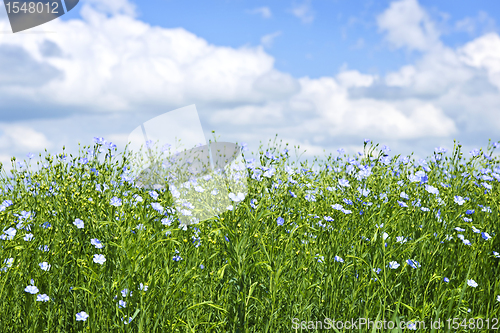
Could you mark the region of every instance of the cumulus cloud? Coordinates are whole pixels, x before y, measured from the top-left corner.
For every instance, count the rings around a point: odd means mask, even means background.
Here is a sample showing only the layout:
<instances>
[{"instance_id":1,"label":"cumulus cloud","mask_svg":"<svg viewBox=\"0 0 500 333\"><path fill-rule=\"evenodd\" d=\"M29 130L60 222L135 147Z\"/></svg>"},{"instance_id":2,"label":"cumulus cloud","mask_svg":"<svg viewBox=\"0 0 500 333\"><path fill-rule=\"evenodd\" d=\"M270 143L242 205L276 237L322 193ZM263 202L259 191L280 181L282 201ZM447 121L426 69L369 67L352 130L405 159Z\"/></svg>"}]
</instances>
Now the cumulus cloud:
<instances>
[{"instance_id":1,"label":"cumulus cloud","mask_svg":"<svg viewBox=\"0 0 500 333\"><path fill-rule=\"evenodd\" d=\"M157 114L196 103L204 129L224 133L224 140L254 143L280 133L282 138L318 154L343 142L345 147L355 147L361 136L398 144L409 153L421 142L433 139L450 139L456 135L468 135L473 139L479 133L499 133L500 127L496 108L500 103L500 38L495 32L475 39L458 49L443 46L430 18L415 0L405 0L392 3L378 19L379 27L393 46L424 51L419 59L381 77L345 69L334 76L296 78L275 68L274 59L262 46L234 48L214 45L182 28L172 29L151 26L135 18L126 2L118 1L105 10L89 1L81 10L82 20L52 20L48 29L65 33L45 35L19 35L14 38L0 40L0 61L10 64L0 76L0 111L3 121L11 121L1 125L0 148L4 151L25 153L53 145L59 150L64 140L89 141L94 136L104 136L109 140L124 144L130 131L145 120L147 110L154 109ZM55 110L50 121L35 120L35 112L48 116L50 110ZM20 104L34 112L24 113L14 107ZM0 30L8 30L6 20L0 20ZM32 119L33 126L25 124L27 118Z\"/></svg>"},{"instance_id":2,"label":"cumulus cloud","mask_svg":"<svg viewBox=\"0 0 500 333\"><path fill-rule=\"evenodd\" d=\"M253 81L272 70L274 59L260 47L256 48L243 47L238 49L211 45L205 40L183 29L165 29L151 26L128 16L116 15L108 18L91 6L85 6L82 10L83 21L72 20L67 22L58 20L51 22L52 29L63 33L44 36L24 35L10 41L17 54L0 55L12 62L11 71L21 70L25 64L33 63L38 69L31 75L11 74L16 79L31 80L31 84L39 84L36 89L27 88L27 82L22 90L12 92L10 85L8 93L12 96L24 96L24 90L28 89L32 98L42 98L52 103L72 107L83 106L97 112L134 110L146 104L167 105L172 108L184 106L193 102L228 103L258 103L273 97L266 91L253 90ZM8 92L0 87L0 95ZM26 62L21 58L23 51Z\"/></svg>"},{"instance_id":3,"label":"cumulus cloud","mask_svg":"<svg viewBox=\"0 0 500 333\"><path fill-rule=\"evenodd\" d=\"M366 75L362 74L358 71L354 70L350 70L348 71L343 71L337 75L337 79L342 86L347 87L368 87L372 85L374 81L375 77L371 75Z\"/></svg>"},{"instance_id":4,"label":"cumulus cloud","mask_svg":"<svg viewBox=\"0 0 500 333\"><path fill-rule=\"evenodd\" d=\"M36 151L46 149L44 148L50 149L52 145L50 141L46 137L44 133L38 132L27 126L12 125L8 124L0 124L0 149L5 150L21 150Z\"/></svg>"},{"instance_id":5,"label":"cumulus cloud","mask_svg":"<svg viewBox=\"0 0 500 333\"><path fill-rule=\"evenodd\" d=\"M495 33L489 33L468 43L459 50L460 58L466 64L475 68L487 70L487 71L490 82L500 90L500 37Z\"/></svg>"},{"instance_id":6,"label":"cumulus cloud","mask_svg":"<svg viewBox=\"0 0 500 333\"><path fill-rule=\"evenodd\" d=\"M405 47L411 50L425 51L435 46L440 44L439 38L440 34L429 16L419 4L417 0L402 0L392 2L387 10L386 10L377 17L378 31L386 33L386 40L393 46L397 48Z\"/></svg>"}]
</instances>

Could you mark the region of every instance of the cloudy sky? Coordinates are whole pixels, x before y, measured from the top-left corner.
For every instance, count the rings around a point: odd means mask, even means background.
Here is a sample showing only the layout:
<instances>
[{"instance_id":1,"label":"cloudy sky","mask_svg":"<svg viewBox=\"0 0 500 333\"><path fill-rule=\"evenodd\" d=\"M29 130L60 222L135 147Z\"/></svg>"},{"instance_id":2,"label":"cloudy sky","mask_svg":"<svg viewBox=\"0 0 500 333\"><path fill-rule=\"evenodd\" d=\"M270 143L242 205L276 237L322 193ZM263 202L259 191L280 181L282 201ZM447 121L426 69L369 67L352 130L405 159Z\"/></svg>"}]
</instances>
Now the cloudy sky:
<instances>
[{"instance_id":1,"label":"cloudy sky","mask_svg":"<svg viewBox=\"0 0 500 333\"><path fill-rule=\"evenodd\" d=\"M79 144L90 145L96 135L113 142L123 149L131 132L143 122L166 112L195 104L206 140L211 139L213 129L222 141L247 142L251 151L275 137L307 151L305 156L335 154L340 147L352 154L362 150L364 138L391 147L391 153L428 157L438 145L452 150L454 138L467 149L486 147L489 139L500 141L500 2L490 0L458 1L402 0L393 1L301 0L284 1L236 0L81 0L77 7L62 17L24 32L12 34L3 3L0 7L0 162L10 165L11 156L24 159L27 153L60 152L64 144L70 152L77 153Z\"/></svg>"}]
</instances>

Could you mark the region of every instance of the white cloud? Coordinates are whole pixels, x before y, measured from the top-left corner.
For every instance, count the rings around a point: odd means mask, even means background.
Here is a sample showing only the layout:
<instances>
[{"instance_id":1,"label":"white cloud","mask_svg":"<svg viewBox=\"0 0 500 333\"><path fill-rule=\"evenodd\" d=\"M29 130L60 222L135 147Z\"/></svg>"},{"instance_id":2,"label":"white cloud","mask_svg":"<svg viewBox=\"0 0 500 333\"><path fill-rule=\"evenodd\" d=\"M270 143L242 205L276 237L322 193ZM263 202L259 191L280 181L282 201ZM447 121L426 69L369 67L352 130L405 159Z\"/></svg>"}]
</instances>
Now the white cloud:
<instances>
[{"instance_id":1,"label":"white cloud","mask_svg":"<svg viewBox=\"0 0 500 333\"><path fill-rule=\"evenodd\" d=\"M367 98L354 100L350 99L346 88L336 83L334 79L322 78L317 80L301 79L302 91L291 99L308 100L313 104L312 110L315 110L315 118L312 112L305 112L309 116L307 121L315 123L309 132L326 131L332 137L353 136L361 133L385 137L389 139L411 139L428 136L441 137L456 133L456 128L452 120L443 114L437 107L425 102L417 102L410 108L409 112L396 103L391 101L376 100ZM365 76L358 83L369 84ZM351 83L356 75L351 74ZM420 114L425 115L420 118Z\"/></svg>"},{"instance_id":2,"label":"white cloud","mask_svg":"<svg viewBox=\"0 0 500 333\"><path fill-rule=\"evenodd\" d=\"M374 81L375 77L371 75L366 75L362 74L358 71L354 70L350 70L348 71L343 71L337 75L337 79L342 86L347 87L368 87L372 85Z\"/></svg>"},{"instance_id":3,"label":"white cloud","mask_svg":"<svg viewBox=\"0 0 500 333\"><path fill-rule=\"evenodd\" d=\"M52 145L43 133L36 131L30 127L19 125L5 124L0 124L0 149L7 150L19 150L36 151L46 149L44 148L50 149Z\"/></svg>"},{"instance_id":4,"label":"white cloud","mask_svg":"<svg viewBox=\"0 0 500 333\"><path fill-rule=\"evenodd\" d=\"M280 31L278 31L273 33L265 35L261 38L261 43L264 47L269 48L271 47L273 43L275 38L281 35L283 33Z\"/></svg>"},{"instance_id":5,"label":"white cloud","mask_svg":"<svg viewBox=\"0 0 500 333\"><path fill-rule=\"evenodd\" d=\"M387 85L392 87L395 86L402 87L409 86L414 82L414 78L417 73L417 71L414 66L410 65L406 65L401 68L398 72L393 72L386 74L385 81Z\"/></svg>"},{"instance_id":6,"label":"white cloud","mask_svg":"<svg viewBox=\"0 0 500 333\"><path fill-rule=\"evenodd\" d=\"M475 17L465 17L464 19L460 20L455 23L455 30L460 32L466 32L471 35L478 33L484 34L486 33L495 31L496 23L494 19L488 15L488 13L483 11L479 11Z\"/></svg>"},{"instance_id":7,"label":"white cloud","mask_svg":"<svg viewBox=\"0 0 500 333\"><path fill-rule=\"evenodd\" d=\"M136 6L132 3L127 0L108 0L104 1L98 0L82 0L84 6L89 5L93 7L100 12L111 15L115 15L119 14L134 17L137 15Z\"/></svg>"},{"instance_id":8,"label":"white cloud","mask_svg":"<svg viewBox=\"0 0 500 333\"><path fill-rule=\"evenodd\" d=\"M410 50L426 51L435 46L440 44L439 37L440 33L436 28L429 16L419 4L417 0L401 0L390 3L390 7L377 17L378 30L386 33L386 40L393 46L397 48L407 47Z\"/></svg>"},{"instance_id":9,"label":"white cloud","mask_svg":"<svg viewBox=\"0 0 500 333\"><path fill-rule=\"evenodd\" d=\"M463 84L474 76L474 72L467 68L459 58L456 51L443 46L439 46L426 53L415 64L402 66L398 71L394 72L388 73L384 79L386 85L390 87L399 87L406 88L408 93L421 96L442 96L450 89Z\"/></svg>"},{"instance_id":10,"label":"white cloud","mask_svg":"<svg viewBox=\"0 0 500 333\"><path fill-rule=\"evenodd\" d=\"M272 17L272 13L269 7L264 6L264 7L255 8L255 9L248 11L249 13L254 14L259 14L263 17L261 18L270 18Z\"/></svg>"},{"instance_id":11,"label":"white cloud","mask_svg":"<svg viewBox=\"0 0 500 333\"><path fill-rule=\"evenodd\" d=\"M315 18L314 12L311 7L311 0L306 0L304 3L300 4L294 4L290 10L289 11L295 16L301 20L305 24L313 22Z\"/></svg>"},{"instance_id":12,"label":"white cloud","mask_svg":"<svg viewBox=\"0 0 500 333\"><path fill-rule=\"evenodd\" d=\"M49 102L70 107L83 106L100 112L132 110L145 103L174 105L179 107L190 104L195 99L196 103L210 102L231 103L251 102L258 103L273 97L267 92L253 90L253 81L272 70L274 59L261 48L243 48L217 47L181 28L169 29L154 27L127 16L114 16L107 18L91 7L85 6L82 10L83 21L70 20L66 22L58 20L49 22L52 30L65 32L40 38L36 35L23 35L8 42L23 48L37 61L59 70L63 74L36 89L26 88L14 92L9 88L9 95L25 98L27 93L33 98L43 98ZM40 49L47 39L60 49L63 57L44 57ZM0 95L8 92L0 87Z\"/></svg>"},{"instance_id":13,"label":"white cloud","mask_svg":"<svg viewBox=\"0 0 500 333\"><path fill-rule=\"evenodd\" d=\"M483 69L487 71L490 82L500 90L500 37L495 33L489 33L468 43L459 50L460 58L465 64L479 69Z\"/></svg>"},{"instance_id":14,"label":"white cloud","mask_svg":"<svg viewBox=\"0 0 500 333\"><path fill-rule=\"evenodd\" d=\"M124 144L130 131L145 120L139 118L149 109L168 111L195 103L208 131L213 129L224 135L224 141L249 141L251 147L277 133L286 141L310 148L309 153L340 146L354 147L365 137L398 145L409 154L422 141L436 139L444 140L456 135L468 135L473 138L479 133L500 133L500 123L496 108L500 103L498 74L500 70L500 37L494 33L480 37L457 49L445 47L439 41L438 34L431 29L432 22L416 2L407 0L393 3L379 19L393 45L424 51L420 59L382 77L344 68L336 75L312 79L308 77L295 78L274 68L274 59L261 46L236 48L214 45L182 28L172 29L151 26L131 16L117 14L109 17L88 4L82 8L83 20L53 20L46 29L62 32L43 36L26 34L0 40L0 50L8 45L24 51L34 68L45 66L35 83L16 80L0 85L0 97L3 101L8 98L78 111L78 116L54 119L2 125L3 133L0 139L1 152L27 152L52 146L59 148L74 141L89 142L93 136L102 136L118 144ZM403 38L404 34L397 32L398 26L417 39ZM0 20L0 30L7 30L7 22ZM406 15L406 19L395 19L397 12ZM0 111L7 113L11 110L2 105ZM13 52L12 62L20 54ZM31 75L24 80L35 80Z\"/></svg>"}]
</instances>

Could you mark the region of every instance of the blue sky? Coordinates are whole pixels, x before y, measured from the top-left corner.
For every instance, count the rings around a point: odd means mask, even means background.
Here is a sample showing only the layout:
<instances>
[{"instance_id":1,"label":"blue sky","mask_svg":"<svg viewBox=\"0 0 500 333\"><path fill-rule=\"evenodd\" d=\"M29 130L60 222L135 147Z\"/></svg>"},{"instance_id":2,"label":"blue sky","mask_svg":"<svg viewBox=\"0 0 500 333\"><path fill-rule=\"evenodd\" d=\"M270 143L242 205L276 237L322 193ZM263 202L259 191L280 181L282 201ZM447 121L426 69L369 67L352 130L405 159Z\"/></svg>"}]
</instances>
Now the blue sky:
<instances>
[{"instance_id":1,"label":"blue sky","mask_svg":"<svg viewBox=\"0 0 500 333\"><path fill-rule=\"evenodd\" d=\"M195 103L206 138L214 130L226 141L247 142L252 150L277 134L284 141L308 150L306 156L334 153L341 147L351 154L361 149L364 137L390 146L393 153L428 157L437 146L453 147L453 139L459 140L466 149L485 147L489 139L499 141L500 69L499 2L480 0L472 2L413 0L379 1L305 0L281 1L209 0L157 0L144 2L121 0L82 0L76 8L60 18L22 33L8 34L9 26L3 5L0 9L0 123L0 162L10 164L10 156L24 157L28 152L59 152L63 145L75 152L78 142L91 145L93 136L102 136L123 148L130 132L142 122L168 111Z\"/></svg>"},{"instance_id":2,"label":"blue sky","mask_svg":"<svg viewBox=\"0 0 500 333\"><path fill-rule=\"evenodd\" d=\"M191 0L154 0L150 1L129 1L137 6L137 18L152 25L168 28L181 27L205 39L212 44L236 48L246 45L258 46L262 44L262 38L267 35L272 41L265 51L276 58L275 68L281 71L285 71L296 77L307 76L314 78L336 74L342 66L373 74L385 74L417 59L420 52L409 52L405 50L392 50L383 39L383 35L377 29L376 17L386 10L392 1L337 0L295 1ZM497 22L500 16L500 2L484 0L458 2L449 0L438 1L419 1L443 31L442 40L446 46L457 47L484 33L498 30ZM78 11L74 11L61 19L81 18Z\"/></svg>"}]
</instances>

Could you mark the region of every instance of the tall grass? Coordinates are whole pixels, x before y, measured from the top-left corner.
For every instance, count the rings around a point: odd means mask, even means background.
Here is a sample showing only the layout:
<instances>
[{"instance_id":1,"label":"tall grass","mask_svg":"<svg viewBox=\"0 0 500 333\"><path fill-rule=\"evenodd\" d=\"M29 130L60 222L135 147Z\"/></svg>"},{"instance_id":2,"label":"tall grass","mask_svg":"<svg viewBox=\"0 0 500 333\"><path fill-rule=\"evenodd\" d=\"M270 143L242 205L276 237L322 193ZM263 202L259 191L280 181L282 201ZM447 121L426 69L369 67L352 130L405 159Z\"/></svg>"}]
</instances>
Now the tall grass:
<instances>
[{"instance_id":1,"label":"tall grass","mask_svg":"<svg viewBox=\"0 0 500 333\"><path fill-rule=\"evenodd\" d=\"M491 157L494 146L489 145L486 151L472 151L473 158L465 158L458 143L450 154L438 149L427 161L416 161L410 157L388 156L388 149L365 143L364 153L354 157L330 155L312 162L292 162L287 146L275 144L251 157L246 155L248 194L242 202L233 202L233 208L200 223L187 226L180 225L170 189L149 190L138 188L127 173L131 155L100 141L92 147L84 147L77 157L63 154L41 156L39 171L31 171L29 165L21 168L13 160L13 170L0 179L0 231L0 332L319 332L327 319L348 321L366 318L398 322L425 321L428 333L430 320L458 318L487 325L500 316L499 245L500 168L498 159ZM446 327L438 331L462 332L466 326ZM369 328L359 327L356 331L367 332Z\"/></svg>"}]
</instances>

